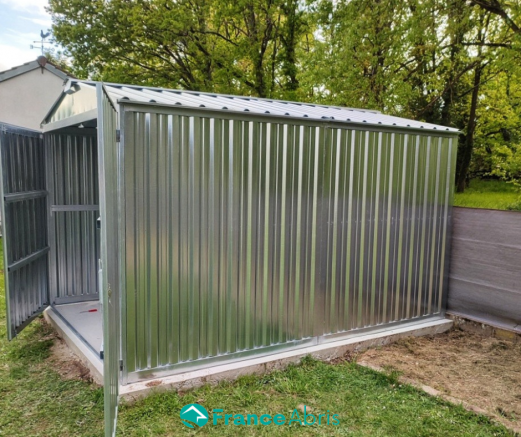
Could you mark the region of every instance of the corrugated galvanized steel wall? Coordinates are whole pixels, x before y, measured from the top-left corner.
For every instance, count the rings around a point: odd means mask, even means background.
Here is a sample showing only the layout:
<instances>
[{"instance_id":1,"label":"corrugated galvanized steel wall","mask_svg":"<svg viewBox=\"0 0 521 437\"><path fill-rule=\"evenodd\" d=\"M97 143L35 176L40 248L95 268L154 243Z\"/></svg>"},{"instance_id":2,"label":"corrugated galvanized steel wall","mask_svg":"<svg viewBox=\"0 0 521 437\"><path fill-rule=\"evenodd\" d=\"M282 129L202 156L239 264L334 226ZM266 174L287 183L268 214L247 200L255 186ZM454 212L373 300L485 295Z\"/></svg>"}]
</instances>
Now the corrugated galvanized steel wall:
<instances>
[{"instance_id":1,"label":"corrugated galvanized steel wall","mask_svg":"<svg viewBox=\"0 0 521 437\"><path fill-rule=\"evenodd\" d=\"M500 211L466 208L454 208L453 246L451 259L448 301L448 310L453 313L485 322L521 331L521 212Z\"/></svg>"},{"instance_id":2,"label":"corrugated galvanized steel wall","mask_svg":"<svg viewBox=\"0 0 521 437\"><path fill-rule=\"evenodd\" d=\"M317 254L320 260L318 294L318 306L323 309L324 335L439 313L442 308L446 259L445 253L451 201L454 149L451 139L412 134L375 132L338 129L326 129L327 134L322 145L324 157L318 168L320 192L318 199L320 243Z\"/></svg>"},{"instance_id":3,"label":"corrugated galvanized steel wall","mask_svg":"<svg viewBox=\"0 0 521 437\"><path fill-rule=\"evenodd\" d=\"M215 118L173 112L161 114L141 110L137 105L124 113L124 148L122 181L124 234L123 299L125 372L128 382L163 369L198 365L197 361L215 357L237 357L247 353L260 353L362 328L439 313L442 309L455 151L451 138L416 134L352 130L324 124L318 125Z\"/></svg>"},{"instance_id":4,"label":"corrugated galvanized steel wall","mask_svg":"<svg viewBox=\"0 0 521 437\"><path fill-rule=\"evenodd\" d=\"M96 221L99 216L99 202L97 148L96 133L94 129L70 129L46 134L46 148L48 173L47 182L51 214L49 228L51 252L50 274L52 299L52 303L69 303L77 301L98 299L98 261L100 254L99 231L96 227Z\"/></svg>"},{"instance_id":5,"label":"corrugated galvanized steel wall","mask_svg":"<svg viewBox=\"0 0 521 437\"><path fill-rule=\"evenodd\" d=\"M4 253L6 276L5 276L7 296L8 336L10 340L36 315L40 313L48 304L48 272L47 268L48 258L47 225L47 192L45 188L45 172L43 143L38 132L0 125L1 178L4 233L11 238L4 238Z\"/></svg>"}]
</instances>

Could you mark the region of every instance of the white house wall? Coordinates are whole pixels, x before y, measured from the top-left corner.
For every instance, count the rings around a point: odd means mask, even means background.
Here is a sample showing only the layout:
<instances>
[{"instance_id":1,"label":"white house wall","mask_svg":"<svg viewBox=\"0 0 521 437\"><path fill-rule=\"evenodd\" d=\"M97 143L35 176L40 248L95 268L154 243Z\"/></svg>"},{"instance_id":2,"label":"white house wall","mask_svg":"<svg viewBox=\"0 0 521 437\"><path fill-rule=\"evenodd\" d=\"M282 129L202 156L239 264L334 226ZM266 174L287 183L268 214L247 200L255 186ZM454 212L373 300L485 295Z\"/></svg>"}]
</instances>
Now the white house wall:
<instances>
[{"instance_id":1,"label":"white house wall","mask_svg":"<svg viewBox=\"0 0 521 437\"><path fill-rule=\"evenodd\" d=\"M0 122L6 123L35 130L40 130L40 125L43 119L60 94L63 84L63 79L45 69L39 68L12 78L5 81L0 82Z\"/></svg>"}]
</instances>

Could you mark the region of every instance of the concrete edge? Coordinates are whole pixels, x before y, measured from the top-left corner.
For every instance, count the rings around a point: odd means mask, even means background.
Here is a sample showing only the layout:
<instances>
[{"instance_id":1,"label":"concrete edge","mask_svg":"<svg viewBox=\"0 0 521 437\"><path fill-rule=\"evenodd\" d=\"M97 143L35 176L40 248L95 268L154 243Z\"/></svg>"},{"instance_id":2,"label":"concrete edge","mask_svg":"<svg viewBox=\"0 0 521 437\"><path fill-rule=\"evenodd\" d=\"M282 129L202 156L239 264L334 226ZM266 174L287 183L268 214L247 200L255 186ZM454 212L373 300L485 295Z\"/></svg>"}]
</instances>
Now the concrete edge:
<instances>
[{"instance_id":1,"label":"concrete edge","mask_svg":"<svg viewBox=\"0 0 521 437\"><path fill-rule=\"evenodd\" d=\"M385 329L378 332L370 332L346 337L337 341L332 341L289 351L274 354L258 358L254 358L179 374L135 383L120 387L120 399L130 403L154 393L171 389L185 391L207 384L215 385L224 380L234 380L241 376L254 374L259 375L276 370L280 370L293 363L297 363L306 356L310 355L322 361L329 361L344 356L348 352L364 350L373 347L389 344L405 337L431 335L442 333L451 329L454 321L446 319L436 319L413 323L409 322L391 329Z\"/></svg>"},{"instance_id":2,"label":"concrete edge","mask_svg":"<svg viewBox=\"0 0 521 437\"><path fill-rule=\"evenodd\" d=\"M60 338L63 339L69 348L89 370L92 378L94 382L100 385L103 385L103 363L97 355L79 339L77 335L56 313L51 307L48 307L43 314L46 321L57 331Z\"/></svg>"}]
</instances>

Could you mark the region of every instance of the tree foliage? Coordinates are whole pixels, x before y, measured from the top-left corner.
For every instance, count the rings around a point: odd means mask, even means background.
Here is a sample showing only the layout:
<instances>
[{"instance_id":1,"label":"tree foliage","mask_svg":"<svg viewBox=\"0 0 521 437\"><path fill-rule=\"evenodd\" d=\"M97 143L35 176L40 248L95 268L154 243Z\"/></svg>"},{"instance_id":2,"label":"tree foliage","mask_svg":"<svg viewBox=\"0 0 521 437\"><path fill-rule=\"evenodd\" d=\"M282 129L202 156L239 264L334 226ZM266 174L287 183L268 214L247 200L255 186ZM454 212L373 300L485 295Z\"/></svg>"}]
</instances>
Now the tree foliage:
<instances>
[{"instance_id":1,"label":"tree foliage","mask_svg":"<svg viewBox=\"0 0 521 437\"><path fill-rule=\"evenodd\" d=\"M296 46L307 29L303 12L296 1L266 0L182 0L178 1L158 0L50 0L50 6L53 16L55 38L68 49L74 60L75 69L79 75L109 80L208 91L266 96L290 94L298 88Z\"/></svg>"},{"instance_id":2,"label":"tree foliage","mask_svg":"<svg viewBox=\"0 0 521 437\"><path fill-rule=\"evenodd\" d=\"M110 81L276 98L293 99L375 109L460 129L456 187L463 191L469 174L489 174L509 179L521 178L520 150L521 146L521 2L504 0L253 0L50 0L54 36L72 58L75 75Z\"/></svg>"}]
</instances>

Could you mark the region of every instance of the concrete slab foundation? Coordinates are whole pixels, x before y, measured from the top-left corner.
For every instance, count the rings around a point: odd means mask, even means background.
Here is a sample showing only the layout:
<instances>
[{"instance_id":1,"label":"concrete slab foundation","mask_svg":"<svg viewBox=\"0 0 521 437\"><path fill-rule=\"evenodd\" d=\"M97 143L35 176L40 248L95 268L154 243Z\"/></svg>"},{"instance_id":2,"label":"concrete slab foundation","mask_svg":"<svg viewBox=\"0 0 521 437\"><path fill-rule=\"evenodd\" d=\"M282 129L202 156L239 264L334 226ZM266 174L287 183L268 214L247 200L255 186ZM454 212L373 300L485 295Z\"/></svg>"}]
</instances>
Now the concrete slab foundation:
<instances>
[{"instance_id":1,"label":"concrete slab foundation","mask_svg":"<svg viewBox=\"0 0 521 437\"><path fill-rule=\"evenodd\" d=\"M53 309L66 320L73 330L77 332L84 341L97 353L101 350L103 341L102 318L102 309L99 301L93 301L89 302L83 302L71 304L65 304L54 306Z\"/></svg>"},{"instance_id":2,"label":"concrete slab foundation","mask_svg":"<svg viewBox=\"0 0 521 437\"><path fill-rule=\"evenodd\" d=\"M292 363L297 363L304 357L309 355L326 362L343 356L350 352L360 351L373 347L384 345L405 337L431 335L442 333L452 328L453 320L442 318L430 318L415 322L408 322L389 327L349 335L338 339L330 339L315 345L255 358L246 359L230 363L216 365L208 368L185 372L165 377L147 380L129 384L120 387L120 397L129 402L145 397L154 392L168 390L188 390L207 384L216 384L224 380L233 380L245 375L260 374L282 369ZM93 350L71 325L68 320L63 319L63 310L61 316L56 309L48 308L44 313L45 318L56 330L70 348L90 370L94 381L103 385L103 362ZM101 329L101 321L98 328Z\"/></svg>"},{"instance_id":3,"label":"concrete slab foundation","mask_svg":"<svg viewBox=\"0 0 521 437\"><path fill-rule=\"evenodd\" d=\"M94 381L99 385L103 385L103 363L99 356L94 350L92 346L79 336L78 332L73 329L69 321L64 320L63 316L60 316L56 310L49 306L44 312L44 317L46 321L54 327L58 334L72 351L82 362L89 370ZM96 328L102 332L101 322L101 318Z\"/></svg>"},{"instance_id":4,"label":"concrete slab foundation","mask_svg":"<svg viewBox=\"0 0 521 437\"><path fill-rule=\"evenodd\" d=\"M316 345L257 358L248 359L237 362L215 366L195 371L187 372L166 377L148 380L120 387L120 397L131 403L154 392L165 390L187 390L207 384L216 384L223 380L233 380L243 375L262 374L275 370L282 369L291 363L297 363L304 357L309 355L326 362L343 356L349 351L360 351L372 347L384 345L405 337L431 335L441 333L451 329L454 321L442 318L436 318L422 321L404 323L391 328L387 328L359 334L354 334L335 341L330 341Z\"/></svg>"}]
</instances>

